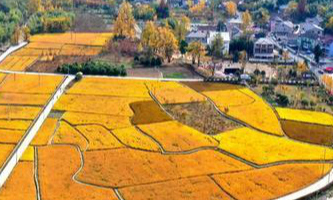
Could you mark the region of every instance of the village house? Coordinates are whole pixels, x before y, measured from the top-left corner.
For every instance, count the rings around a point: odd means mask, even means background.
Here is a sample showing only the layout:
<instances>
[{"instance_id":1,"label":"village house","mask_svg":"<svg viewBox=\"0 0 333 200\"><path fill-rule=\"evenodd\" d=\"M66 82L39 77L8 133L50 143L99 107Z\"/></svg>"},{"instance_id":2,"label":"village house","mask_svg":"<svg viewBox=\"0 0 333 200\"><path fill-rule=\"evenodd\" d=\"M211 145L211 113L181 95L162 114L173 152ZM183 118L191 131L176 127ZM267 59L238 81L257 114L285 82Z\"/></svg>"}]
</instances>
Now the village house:
<instances>
[{"instance_id":1,"label":"village house","mask_svg":"<svg viewBox=\"0 0 333 200\"><path fill-rule=\"evenodd\" d=\"M274 42L269 38L259 38L254 44L254 48L253 52L254 54L254 58L261 59L269 60L273 60L274 58Z\"/></svg>"}]
</instances>

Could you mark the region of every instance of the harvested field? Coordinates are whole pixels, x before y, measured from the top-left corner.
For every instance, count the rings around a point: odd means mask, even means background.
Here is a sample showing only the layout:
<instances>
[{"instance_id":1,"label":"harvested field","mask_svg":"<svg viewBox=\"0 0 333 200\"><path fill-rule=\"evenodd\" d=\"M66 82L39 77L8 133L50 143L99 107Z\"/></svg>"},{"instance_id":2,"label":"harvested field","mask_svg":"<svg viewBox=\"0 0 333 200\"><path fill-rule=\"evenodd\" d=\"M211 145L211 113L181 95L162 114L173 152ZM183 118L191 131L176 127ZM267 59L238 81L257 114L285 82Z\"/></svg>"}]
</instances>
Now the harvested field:
<instances>
[{"instance_id":1,"label":"harvested field","mask_svg":"<svg viewBox=\"0 0 333 200\"><path fill-rule=\"evenodd\" d=\"M27 94L11 93L0 93L0 104L20 105L39 106L43 106L48 100L50 96L49 95L41 94L34 94L36 95L31 94Z\"/></svg>"},{"instance_id":2,"label":"harvested field","mask_svg":"<svg viewBox=\"0 0 333 200\"><path fill-rule=\"evenodd\" d=\"M177 152L178 151L186 151L202 147L216 147L219 143L215 139L200 132L192 128L182 124L176 121L168 121L170 122L165 122L143 125L138 126L144 133L149 135L160 143L164 150Z\"/></svg>"},{"instance_id":3,"label":"harvested field","mask_svg":"<svg viewBox=\"0 0 333 200\"><path fill-rule=\"evenodd\" d=\"M113 150L89 151L84 153L85 163L83 170L78 174L78 179L84 182L105 186L114 187L120 187L137 185L182 178L217 173L222 173L238 171L251 169L251 167L239 161L213 150L204 150L193 153L181 155L163 155L159 153L147 152L128 149L117 149Z\"/></svg>"},{"instance_id":4,"label":"harvested field","mask_svg":"<svg viewBox=\"0 0 333 200\"><path fill-rule=\"evenodd\" d=\"M65 112L64 116L63 114L63 119L69 122L74 125L93 125L91 124L101 125L109 129L116 129L123 128L131 126L130 120L130 116L122 116L95 114L82 113L72 112Z\"/></svg>"},{"instance_id":5,"label":"harvested field","mask_svg":"<svg viewBox=\"0 0 333 200\"><path fill-rule=\"evenodd\" d=\"M133 116L133 112L129 105L134 102L144 100L140 98L132 98L114 97L98 96L78 95L74 95L66 94L59 99L55 105L53 109L61 111L82 112L94 114L105 114L119 116Z\"/></svg>"},{"instance_id":6,"label":"harvested field","mask_svg":"<svg viewBox=\"0 0 333 200\"><path fill-rule=\"evenodd\" d=\"M221 141L219 147L220 148L237 156L253 163L260 165L284 161L305 160L333 160L333 149L324 147L321 146L303 143L288 139L289 138L274 136L256 131L252 129L246 128L240 128L234 130L222 133L218 135L214 136L217 140ZM324 157L325 152L326 152L326 156Z\"/></svg>"},{"instance_id":7,"label":"harvested field","mask_svg":"<svg viewBox=\"0 0 333 200\"><path fill-rule=\"evenodd\" d=\"M52 142L55 144L66 144L77 145L80 149L82 151L86 150L88 146L88 141L75 129L67 123L61 120L59 128L57 129L56 133L53 138Z\"/></svg>"},{"instance_id":8,"label":"harvested field","mask_svg":"<svg viewBox=\"0 0 333 200\"><path fill-rule=\"evenodd\" d=\"M207 175L202 177L190 178L171 181L153 184L146 185L142 185L131 187L121 189L120 191L125 199L138 200L146 200L148 196L150 199L167 200L173 199L182 200L197 200L212 199L229 200L232 198L220 189Z\"/></svg>"},{"instance_id":9,"label":"harvested field","mask_svg":"<svg viewBox=\"0 0 333 200\"><path fill-rule=\"evenodd\" d=\"M310 123L316 124L333 126L333 116L327 113L311 111L303 110L292 109L286 108L276 108L277 111L281 119L295 121Z\"/></svg>"},{"instance_id":10,"label":"harvested field","mask_svg":"<svg viewBox=\"0 0 333 200\"><path fill-rule=\"evenodd\" d=\"M146 81L140 80L125 80L113 78L85 78L73 86L68 92L68 94L80 94L78 95L86 94L99 96L101 95L106 96L125 97L150 98L148 91L145 85Z\"/></svg>"},{"instance_id":11,"label":"harvested field","mask_svg":"<svg viewBox=\"0 0 333 200\"><path fill-rule=\"evenodd\" d=\"M126 145L132 148L137 149L152 151L161 151L159 147L152 139L147 136L143 134L139 131L133 126L131 127L121 129L117 129L112 131L119 140Z\"/></svg>"},{"instance_id":12,"label":"harvested field","mask_svg":"<svg viewBox=\"0 0 333 200\"><path fill-rule=\"evenodd\" d=\"M184 124L196 129L203 133L210 135L216 134L236 128L240 127L241 125L228 119L219 113L215 108L210 102L206 101L206 102L193 103L185 104L177 104L175 105L171 104L163 106L176 120Z\"/></svg>"},{"instance_id":13,"label":"harvested field","mask_svg":"<svg viewBox=\"0 0 333 200\"><path fill-rule=\"evenodd\" d=\"M132 118L132 124L136 125L141 124L147 124L160 122L169 121L173 119L160 108L158 104L153 101L141 101L139 102L135 102L130 104L130 106L134 112L134 116Z\"/></svg>"},{"instance_id":14,"label":"harvested field","mask_svg":"<svg viewBox=\"0 0 333 200\"><path fill-rule=\"evenodd\" d=\"M213 175L213 177L220 186L237 199L265 200L272 199L294 192L313 183L328 172L333 167L329 164L286 164L266 168L234 173L227 174Z\"/></svg>"},{"instance_id":15,"label":"harvested field","mask_svg":"<svg viewBox=\"0 0 333 200\"><path fill-rule=\"evenodd\" d=\"M277 117L273 109L258 96L250 90L246 88L240 89L234 89L218 91L202 92L213 101L222 112L245 123L262 131L270 133L276 135L283 136L284 134Z\"/></svg>"},{"instance_id":16,"label":"harvested field","mask_svg":"<svg viewBox=\"0 0 333 200\"><path fill-rule=\"evenodd\" d=\"M9 143L14 144L18 143L18 142L24 134L24 131L14 130L0 129L0 143Z\"/></svg>"},{"instance_id":17,"label":"harvested field","mask_svg":"<svg viewBox=\"0 0 333 200\"><path fill-rule=\"evenodd\" d=\"M190 88L186 86L176 82L149 82L148 81L147 86L151 92L161 104L173 104L182 103L199 102L204 101L207 99L201 94L196 92Z\"/></svg>"},{"instance_id":18,"label":"harvested field","mask_svg":"<svg viewBox=\"0 0 333 200\"><path fill-rule=\"evenodd\" d=\"M41 196L46 199L53 200L90 200L94 199L103 200L116 200L118 199L112 189L104 189L83 184L78 183L72 179L73 176L77 171L80 168L81 162L80 154L78 150L73 147L69 146L50 146L46 147L38 147L38 168L39 180L41 191Z\"/></svg>"},{"instance_id":19,"label":"harvested field","mask_svg":"<svg viewBox=\"0 0 333 200\"><path fill-rule=\"evenodd\" d=\"M40 111L41 108L37 107L19 106L10 106L0 105L0 119L5 119L9 121L12 119L28 120L32 120L37 116Z\"/></svg>"},{"instance_id":20,"label":"harvested field","mask_svg":"<svg viewBox=\"0 0 333 200\"><path fill-rule=\"evenodd\" d=\"M37 198L33 172L34 168L34 163L32 162L24 162L20 161L16 166L11 174L5 183L0 190L0 200L36 200Z\"/></svg>"},{"instance_id":21,"label":"harvested field","mask_svg":"<svg viewBox=\"0 0 333 200\"><path fill-rule=\"evenodd\" d=\"M77 130L83 135L87 138L89 144L88 145L88 150L108 149L110 149L124 147L110 132L110 131L106 129L101 126L95 125L90 125L86 126L77 126Z\"/></svg>"},{"instance_id":22,"label":"harvested field","mask_svg":"<svg viewBox=\"0 0 333 200\"><path fill-rule=\"evenodd\" d=\"M283 129L288 137L301 141L315 144L331 146L333 143L333 126L331 126L316 124L303 123L298 121L280 120Z\"/></svg>"},{"instance_id":23,"label":"harvested field","mask_svg":"<svg viewBox=\"0 0 333 200\"><path fill-rule=\"evenodd\" d=\"M31 143L31 145L35 146L42 145L47 145L56 128L58 121L57 119L51 118L47 118L44 123L43 123L41 127L34 138Z\"/></svg>"}]
</instances>

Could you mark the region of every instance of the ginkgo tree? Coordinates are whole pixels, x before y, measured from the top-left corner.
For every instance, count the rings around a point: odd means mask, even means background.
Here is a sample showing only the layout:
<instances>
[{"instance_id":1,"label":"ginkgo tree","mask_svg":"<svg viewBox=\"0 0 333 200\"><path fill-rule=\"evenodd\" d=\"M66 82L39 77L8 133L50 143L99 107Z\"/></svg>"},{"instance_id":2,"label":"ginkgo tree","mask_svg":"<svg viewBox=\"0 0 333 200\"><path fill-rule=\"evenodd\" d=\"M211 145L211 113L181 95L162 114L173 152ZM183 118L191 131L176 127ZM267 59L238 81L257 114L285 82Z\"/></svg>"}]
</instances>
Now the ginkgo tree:
<instances>
[{"instance_id":1,"label":"ginkgo tree","mask_svg":"<svg viewBox=\"0 0 333 200\"><path fill-rule=\"evenodd\" d=\"M235 16L237 11L237 7L236 3L232 1L228 1L226 4L226 9L229 16Z\"/></svg>"},{"instance_id":2,"label":"ginkgo tree","mask_svg":"<svg viewBox=\"0 0 333 200\"><path fill-rule=\"evenodd\" d=\"M191 42L188 47L187 50L190 54L192 58L192 63L195 64L195 61L197 57L197 59L198 66L200 66L200 63L201 57L205 55L206 49L205 51L205 46L199 41L194 41L196 42Z\"/></svg>"},{"instance_id":3,"label":"ginkgo tree","mask_svg":"<svg viewBox=\"0 0 333 200\"><path fill-rule=\"evenodd\" d=\"M114 29L113 29L115 36L122 37L130 38L134 38L135 36L135 27L136 23L132 13L132 8L131 4L125 1L121 4L121 5L119 9L118 15L116 20L114 24Z\"/></svg>"}]
</instances>

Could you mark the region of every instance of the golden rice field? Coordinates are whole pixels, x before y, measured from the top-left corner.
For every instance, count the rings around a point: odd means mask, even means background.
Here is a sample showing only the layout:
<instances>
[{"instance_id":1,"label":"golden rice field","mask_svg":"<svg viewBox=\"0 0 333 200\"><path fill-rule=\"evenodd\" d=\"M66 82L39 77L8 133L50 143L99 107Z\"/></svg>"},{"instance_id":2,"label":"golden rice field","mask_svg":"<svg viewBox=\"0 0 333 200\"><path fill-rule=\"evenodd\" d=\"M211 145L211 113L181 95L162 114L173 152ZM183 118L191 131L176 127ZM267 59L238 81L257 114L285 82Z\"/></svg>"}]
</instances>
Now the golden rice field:
<instances>
[{"instance_id":1,"label":"golden rice field","mask_svg":"<svg viewBox=\"0 0 333 200\"><path fill-rule=\"evenodd\" d=\"M28 45L19 50L15 52L0 63L0 69L6 70L19 71L24 71L33 64L38 61L51 61L56 56L94 56L100 53L105 45L112 37L112 33L62 33L60 34L45 34L35 35L31 37Z\"/></svg>"},{"instance_id":2,"label":"golden rice field","mask_svg":"<svg viewBox=\"0 0 333 200\"><path fill-rule=\"evenodd\" d=\"M283 136L284 134L278 119L275 113L271 107L261 98L249 89L244 88L240 89L221 90L204 92L202 93L212 100L223 113L234 118L243 122L253 127L262 131L270 133L276 135Z\"/></svg>"},{"instance_id":3,"label":"golden rice field","mask_svg":"<svg viewBox=\"0 0 333 200\"><path fill-rule=\"evenodd\" d=\"M142 200L147 199L166 200L170 199L191 200L214 199L274 199L297 191L314 183L332 169L333 149L327 146L311 144L284 136L278 117L273 109L257 95L245 87L223 84L187 83L135 80L123 80L112 78L84 78L67 89L54 106L52 111L23 155L19 163L0 192L0 199L20 199L22 193L29 192L27 199L36 199L36 186L40 189L41 199L86 200L116 200L120 195L123 199ZM5 95L0 101L0 164L4 162L48 98L53 93L64 77L41 77L42 84L37 88L38 79L22 77L25 81L11 75L5 76L0 74L0 79L5 80L0 87L0 95ZM246 127L239 128L213 135L207 135L190 126L175 120L172 115L164 110L164 104L189 104L195 102L207 101L207 97L213 101L223 114L242 122ZM309 118L314 121L329 120L320 114L321 119L316 115ZM45 36L40 38L33 38L34 42L48 43ZM68 46L72 45L70 38L64 38ZM23 177L24 181L18 187L19 177ZM33 181L35 177L38 181L38 185ZM31 43L30 47L39 48ZM36 164L37 174L33 171ZM102 41L92 41L97 44Z\"/></svg>"},{"instance_id":4,"label":"golden rice field","mask_svg":"<svg viewBox=\"0 0 333 200\"><path fill-rule=\"evenodd\" d=\"M296 121L308 123L324 125L333 126L333 116L327 113L321 112L312 111L302 110L293 109L285 108L276 108L276 110L278 113L280 118L286 120Z\"/></svg>"},{"instance_id":5,"label":"golden rice field","mask_svg":"<svg viewBox=\"0 0 333 200\"><path fill-rule=\"evenodd\" d=\"M230 153L250 162L260 165L265 164L284 161L293 160L333 160L333 149L331 148L325 147L318 145L309 144L296 141L283 137L279 137L263 133L252 129L246 128L240 128L234 130L221 133L213 137L220 141L219 149L220 148Z\"/></svg>"}]
</instances>

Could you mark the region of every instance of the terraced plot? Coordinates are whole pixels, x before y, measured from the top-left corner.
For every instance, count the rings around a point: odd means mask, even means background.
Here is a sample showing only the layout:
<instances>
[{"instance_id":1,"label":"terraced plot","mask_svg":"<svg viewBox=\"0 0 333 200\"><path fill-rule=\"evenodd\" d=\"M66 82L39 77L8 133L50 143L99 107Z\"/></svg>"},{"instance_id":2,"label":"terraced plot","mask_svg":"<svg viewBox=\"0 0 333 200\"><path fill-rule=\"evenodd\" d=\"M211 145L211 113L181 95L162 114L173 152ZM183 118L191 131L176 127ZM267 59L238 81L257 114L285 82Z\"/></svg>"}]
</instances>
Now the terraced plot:
<instances>
[{"instance_id":1,"label":"terraced plot","mask_svg":"<svg viewBox=\"0 0 333 200\"><path fill-rule=\"evenodd\" d=\"M145 125L138 125L139 129L144 133L150 136L156 140L162 146L165 151L186 151L195 149L203 147L214 147L218 146L218 142L212 137L204 134L192 128L182 124L176 121L167 121L169 122L164 122Z\"/></svg>"},{"instance_id":2,"label":"terraced plot","mask_svg":"<svg viewBox=\"0 0 333 200\"><path fill-rule=\"evenodd\" d=\"M213 137L220 141L219 149L220 148L237 156L246 160L260 165L284 161L290 161L301 160L305 161L318 160L333 160L333 149L325 147L303 143L291 140L283 137L279 137L266 134L247 128L241 128L226 132L225 132Z\"/></svg>"}]
</instances>

